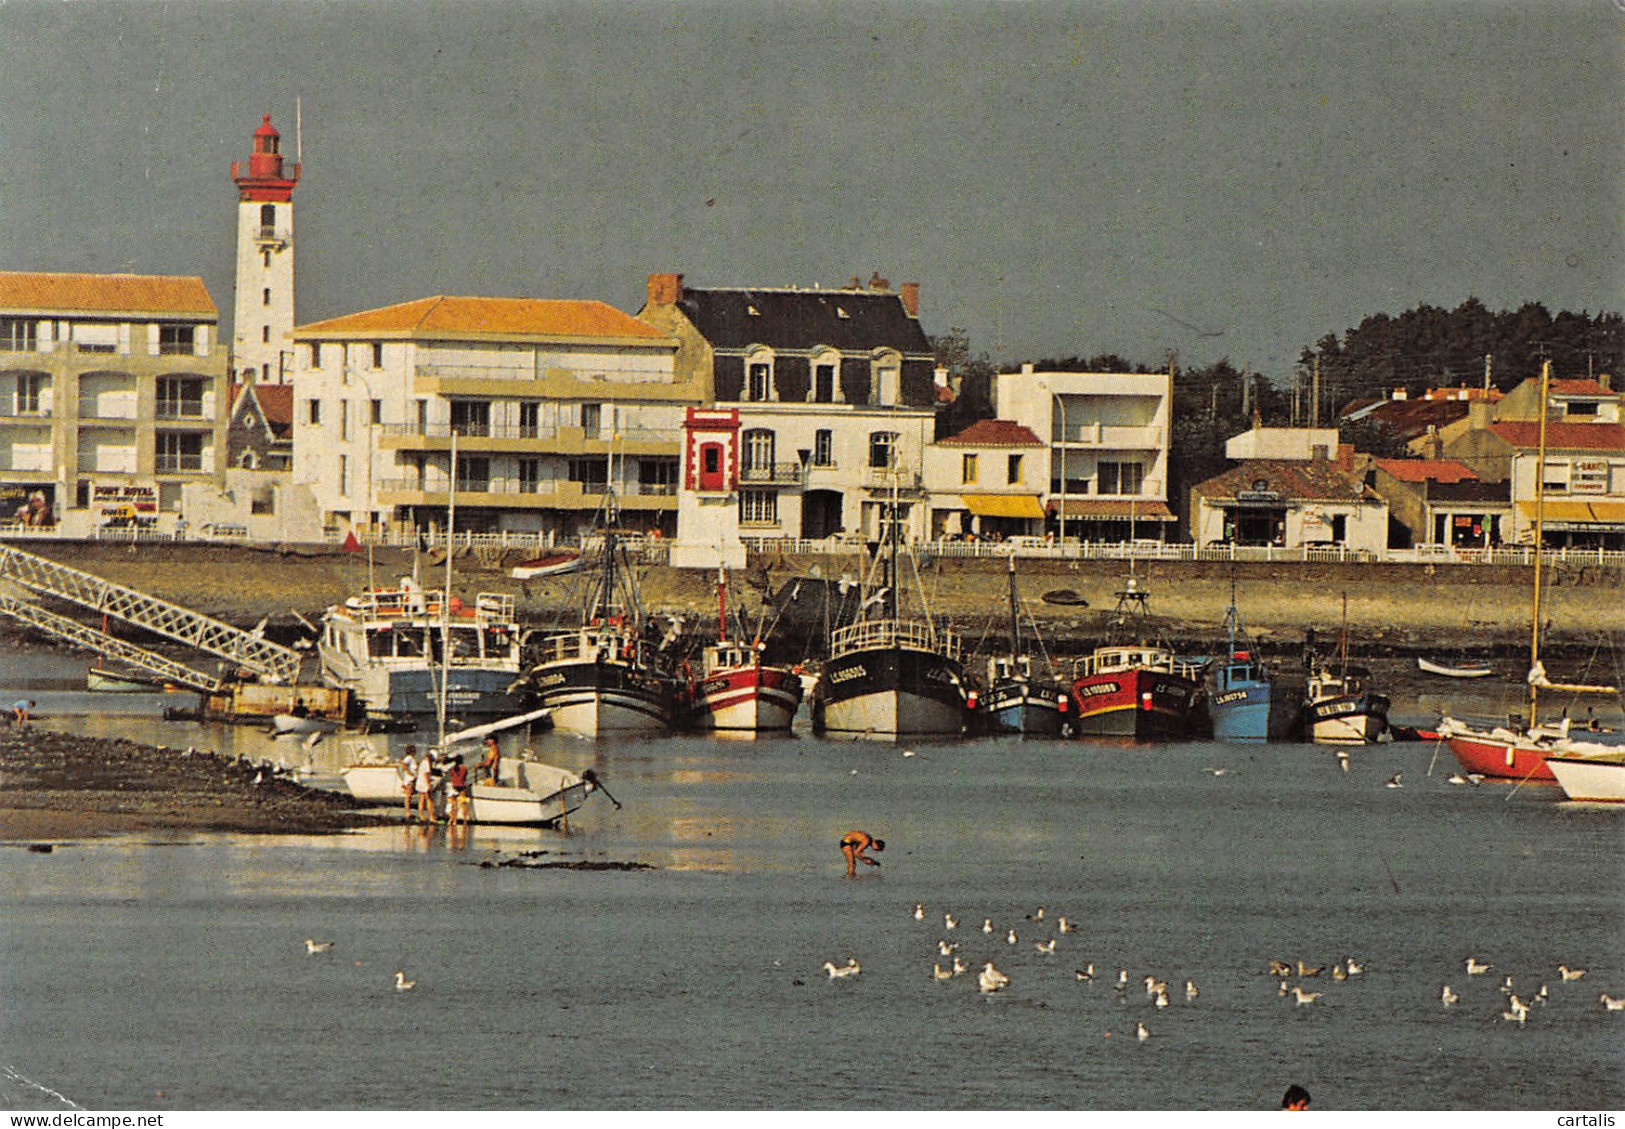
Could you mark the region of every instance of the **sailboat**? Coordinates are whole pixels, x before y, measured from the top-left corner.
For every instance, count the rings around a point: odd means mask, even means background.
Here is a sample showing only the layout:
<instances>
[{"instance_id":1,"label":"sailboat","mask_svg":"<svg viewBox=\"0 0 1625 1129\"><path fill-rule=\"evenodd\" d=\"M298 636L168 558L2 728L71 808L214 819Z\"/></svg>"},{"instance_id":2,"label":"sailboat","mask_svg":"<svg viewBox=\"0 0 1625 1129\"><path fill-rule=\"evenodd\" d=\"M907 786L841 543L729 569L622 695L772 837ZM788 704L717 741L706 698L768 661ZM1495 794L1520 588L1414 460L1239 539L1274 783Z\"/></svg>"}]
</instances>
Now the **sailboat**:
<instances>
[{"instance_id":1,"label":"sailboat","mask_svg":"<svg viewBox=\"0 0 1625 1129\"><path fill-rule=\"evenodd\" d=\"M719 567L717 584L719 625L718 641L702 649L701 668L689 687L689 724L696 728L731 731L788 731L803 696L802 676L791 668L763 663L766 642L759 637L749 642L729 637L725 571Z\"/></svg>"},{"instance_id":2,"label":"sailboat","mask_svg":"<svg viewBox=\"0 0 1625 1129\"><path fill-rule=\"evenodd\" d=\"M898 535L895 497L885 512L886 537L869 572L872 580L879 570L881 583L867 586L857 622L835 630L813 695L814 728L831 733L891 738L907 735L958 735L964 727L969 686L961 662L961 642L956 632L937 628L927 611L921 619L903 619L898 596Z\"/></svg>"},{"instance_id":3,"label":"sailboat","mask_svg":"<svg viewBox=\"0 0 1625 1129\"><path fill-rule=\"evenodd\" d=\"M1540 390L1539 442L1535 481L1536 505L1533 532L1534 554L1530 648L1530 669L1526 679L1529 689L1527 725L1521 729L1497 726L1487 730L1445 716L1437 729L1465 771L1493 778L1552 781L1556 777L1546 762L1549 755L1563 751L1569 740L1569 720L1565 717L1555 724L1540 724L1538 713L1539 693L1544 689L1575 693L1615 693L1616 687L1552 683L1547 677L1540 655L1546 445L1551 364L1548 360L1542 367Z\"/></svg>"},{"instance_id":4,"label":"sailboat","mask_svg":"<svg viewBox=\"0 0 1625 1129\"><path fill-rule=\"evenodd\" d=\"M1167 647L1149 642L1148 594L1134 575L1132 571L1117 595L1117 607L1109 619L1107 642L1075 665L1072 692L1075 709L1074 729L1078 735L1124 737L1149 741L1182 739L1194 735L1202 725L1202 664L1175 656Z\"/></svg>"},{"instance_id":5,"label":"sailboat","mask_svg":"<svg viewBox=\"0 0 1625 1129\"><path fill-rule=\"evenodd\" d=\"M1387 732L1390 699L1368 688L1369 672L1347 662L1347 595L1343 595L1343 615L1337 666L1317 657L1308 679L1303 710L1303 723L1306 734L1316 744L1370 744L1381 740Z\"/></svg>"},{"instance_id":6,"label":"sailboat","mask_svg":"<svg viewBox=\"0 0 1625 1129\"><path fill-rule=\"evenodd\" d=\"M1034 656L1022 648L1014 554L1009 557L1009 622L1008 651L987 658L986 685L973 716L980 718L980 728L991 733L1009 733L1053 737L1061 735L1063 726L1070 717L1070 697L1064 686L1049 671L1035 669Z\"/></svg>"},{"instance_id":7,"label":"sailboat","mask_svg":"<svg viewBox=\"0 0 1625 1129\"><path fill-rule=\"evenodd\" d=\"M597 570L582 604L578 626L548 636L541 642L539 659L525 677L539 707L550 709L555 730L588 737L624 733L663 734L671 729L681 692L678 681L655 664L655 648L642 637L645 622L639 589L617 529L613 489L608 489L604 506L602 548Z\"/></svg>"},{"instance_id":8,"label":"sailboat","mask_svg":"<svg viewBox=\"0 0 1625 1129\"><path fill-rule=\"evenodd\" d=\"M1248 642L1239 619L1233 573L1231 599L1226 615L1227 649L1224 657L1210 662L1206 671L1208 686L1208 710L1214 739L1222 741L1265 741L1281 732L1279 700L1274 694L1271 673Z\"/></svg>"}]
</instances>

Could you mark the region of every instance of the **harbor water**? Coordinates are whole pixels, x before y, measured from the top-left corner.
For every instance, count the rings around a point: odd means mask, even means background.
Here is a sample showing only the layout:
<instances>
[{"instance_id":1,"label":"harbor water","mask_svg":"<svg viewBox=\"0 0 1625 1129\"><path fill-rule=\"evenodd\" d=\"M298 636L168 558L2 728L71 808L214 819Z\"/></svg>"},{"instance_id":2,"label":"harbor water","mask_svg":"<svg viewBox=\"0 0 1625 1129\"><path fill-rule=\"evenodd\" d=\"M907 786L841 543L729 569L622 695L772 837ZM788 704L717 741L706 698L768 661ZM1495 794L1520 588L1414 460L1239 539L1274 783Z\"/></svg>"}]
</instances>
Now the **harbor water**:
<instances>
[{"instance_id":1,"label":"harbor water","mask_svg":"<svg viewBox=\"0 0 1625 1129\"><path fill-rule=\"evenodd\" d=\"M1455 763L1429 742L1353 749L1346 773L1331 750L1307 745L1138 747L1082 742L991 740L885 744L797 735L751 741L694 737L586 743L551 734L505 737L503 748L601 775L623 808L595 797L562 831L388 827L326 838L152 833L0 853L0 1099L6 1108L804 1109L1274 1109L1289 1083L1309 1088L1316 1109L1587 1109L1625 1106L1625 1013L1605 1011L1598 994L1625 996L1624 811L1564 803L1551 787L1447 784ZM336 736L313 746L251 730L159 721L163 696L84 696L43 657L6 683L38 699L45 725L274 760L322 782L356 751ZM880 866L847 879L836 840L855 827L887 840ZM1548 990L1522 1025L1505 1019L1504 975L1525 1002ZM1290 982L1321 995L1301 1006L1267 970L1272 958L1294 965ZM994 996L978 993L975 972L990 958L1011 982ZM1428 723L1436 704L1413 697L1395 706L1397 720ZM822 966L852 958L862 974L833 980ZM1169 1006L1155 1007L1145 976L1167 981ZM1352 957L1364 971L1333 980L1332 965ZM306 955L305 938L334 940L330 954ZM1467 956L1489 961L1490 974L1467 976ZM1586 978L1565 983L1557 965L1587 968ZM958 956L972 971L938 981ZM395 991L397 968L418 987Z\"/></svg>"}]
</instances>

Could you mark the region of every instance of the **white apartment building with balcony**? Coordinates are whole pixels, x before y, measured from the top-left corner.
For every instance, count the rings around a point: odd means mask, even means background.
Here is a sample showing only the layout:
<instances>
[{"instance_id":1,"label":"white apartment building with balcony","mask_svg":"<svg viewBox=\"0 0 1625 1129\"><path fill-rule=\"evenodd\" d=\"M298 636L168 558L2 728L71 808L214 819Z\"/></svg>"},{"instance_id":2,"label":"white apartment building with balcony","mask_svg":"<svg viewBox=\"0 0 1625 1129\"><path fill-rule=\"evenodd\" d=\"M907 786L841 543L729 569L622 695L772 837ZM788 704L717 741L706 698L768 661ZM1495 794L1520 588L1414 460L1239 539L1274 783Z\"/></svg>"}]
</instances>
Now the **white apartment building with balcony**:
<instances>
[{"instance_id":1,"label":"white apartment building with balcony","mask_svg":"<svg viewBox=\"0 0 1625 1129\"><path fill-rule=\"evenodd\" d=\"M1019 372L999 374L995 382L995 416L1031 429L1047 445L1048 481L1042 496L1051 531L1067 538L1088 541L1122 541L1148 538L1165 539L1176 519L1168 504L1167 491L1173 381L1169 373L1038 372L1028 363Z\"/></svg>"},{"instance_id":2,"label":"white apartment building with balcony","mask_svg":"<svg viewBox=\"0 0 1625 1129\"><path fill-rule=\"evenodd\" d=\"M101 526L172 529L180 509L183 486L221 482L228 405L227 352L217 340L218 311L199 277L0 272L0 522L23 521L83 537Z\"/></svg>"},{"instance_id":3,"label":"white apartment building with balcony","mask_svg":"<svg viewBox=\"0 0 1625 1129\"><path fill-rule=\"evenodd\" d=\"M675 535L681 426L685 409L702 401L700 384L679 380L673 370L677 343L665 334L599 301L439 296L309 324L295 329L294 476L312 487L328 528L399 525L444 528L454 480L458 529L537 532L567 541L589 527L613 483L622 526ZM457 435L457 466L451 467L452 434Z\"/></svg>"}]
</instances>

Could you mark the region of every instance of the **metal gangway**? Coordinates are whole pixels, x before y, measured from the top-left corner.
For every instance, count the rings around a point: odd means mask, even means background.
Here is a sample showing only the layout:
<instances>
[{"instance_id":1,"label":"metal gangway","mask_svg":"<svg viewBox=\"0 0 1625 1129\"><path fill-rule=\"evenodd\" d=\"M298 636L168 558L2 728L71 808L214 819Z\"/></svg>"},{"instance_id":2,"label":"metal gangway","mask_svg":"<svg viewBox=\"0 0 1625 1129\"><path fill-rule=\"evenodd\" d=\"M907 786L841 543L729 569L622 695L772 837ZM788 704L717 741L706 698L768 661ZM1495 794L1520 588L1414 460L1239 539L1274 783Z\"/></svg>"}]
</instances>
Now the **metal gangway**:
<instances>
[{"instance_id":1,"label":"metal gangway","mask_svg":"<svg viewBox=\"0 0 1625 1129\"><path fill-rule=\"evenodd\" d=\"M10 581L33 592L76 604L104 616L110 616L221 658L267 683L285 685L296 682L303 656L299 652L213 618L84 571L0 543L0 581ZM220 690L223 681L116 638L99 629L50 612L30 602L0 593L0 612L58 637L119 658L163 677L210 693Z\"/></svg>"}]
</instances>

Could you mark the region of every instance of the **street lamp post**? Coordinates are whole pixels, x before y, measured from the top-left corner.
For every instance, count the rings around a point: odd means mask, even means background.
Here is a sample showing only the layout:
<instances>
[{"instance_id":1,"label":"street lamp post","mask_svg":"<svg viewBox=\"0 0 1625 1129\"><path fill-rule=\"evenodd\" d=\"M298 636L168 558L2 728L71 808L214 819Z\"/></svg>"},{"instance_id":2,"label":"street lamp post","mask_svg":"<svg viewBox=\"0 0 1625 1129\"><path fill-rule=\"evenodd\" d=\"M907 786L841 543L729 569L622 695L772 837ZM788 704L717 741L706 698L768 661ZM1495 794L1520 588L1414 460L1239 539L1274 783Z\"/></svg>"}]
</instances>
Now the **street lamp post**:
<instances>
[{"instance_id":1,"label":"street lamp post","mask_svg":"<svg viewBox=\"0 0 1625 1129\"><path fill-rule=\"evenodd\" d=\"M1066 465L1066 410L1064 400L1059 393L1052 390L1051 397L1060 410L1060 466L1059 473L1060 495L1060 507L1058 516L1060 556L1065 557L1065 516L1067 496Z\"/></svg>"}]
</instances>

